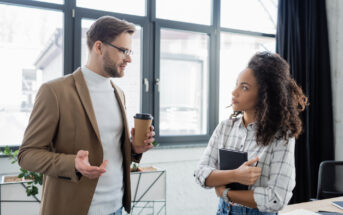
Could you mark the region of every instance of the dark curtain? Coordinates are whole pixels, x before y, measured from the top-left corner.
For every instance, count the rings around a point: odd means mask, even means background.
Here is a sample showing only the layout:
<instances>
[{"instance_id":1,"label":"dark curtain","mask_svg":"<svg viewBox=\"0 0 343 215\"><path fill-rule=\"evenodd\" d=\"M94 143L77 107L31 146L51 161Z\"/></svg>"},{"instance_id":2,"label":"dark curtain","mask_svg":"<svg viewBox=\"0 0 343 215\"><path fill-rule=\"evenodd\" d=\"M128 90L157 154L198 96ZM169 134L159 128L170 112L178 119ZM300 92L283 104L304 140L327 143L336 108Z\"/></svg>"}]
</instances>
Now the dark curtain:
<instances>
[{"instance_id":1,"label":"dark curtain","mask_svg":"<svg viewBox=\"0 0 343 215\"><path fill-rule=\"evenodd\" d=\"M278 9L278 19L276 41L277 47L277 51L290 65L290 70L293 77L302 88L306 95L308 96L310 105L307 109L301 116L303 120L303 134L297 139L295 152L296 174L296 186L293 192L293 197L290 203L296 203L306 201L316 196L318 173L319 165L322 160L334 160L334 145L331 84L329 48L328 35L325 0L279 0Z\"/></svg>"}]
</instances>

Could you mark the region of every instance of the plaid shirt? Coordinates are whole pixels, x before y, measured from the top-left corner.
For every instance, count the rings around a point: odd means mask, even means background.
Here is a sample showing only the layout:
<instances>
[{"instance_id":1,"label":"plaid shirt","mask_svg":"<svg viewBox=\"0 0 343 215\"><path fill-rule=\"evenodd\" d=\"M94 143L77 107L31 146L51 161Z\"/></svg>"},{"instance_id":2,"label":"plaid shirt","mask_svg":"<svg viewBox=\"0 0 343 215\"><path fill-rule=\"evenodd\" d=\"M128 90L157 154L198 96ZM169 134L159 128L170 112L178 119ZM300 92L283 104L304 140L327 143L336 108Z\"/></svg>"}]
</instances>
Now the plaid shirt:
<instances>
[{"instance_id":1,"label":"plaid shirt","mask_svg":"<svg viewBox=\"0 0 343 215\"><path fill-rule=\"evenodd\" d=\"M197 182L204 188L211 188L205 186L205 180L214 169L219 169L219 164L218 160L220 147L228 149L248 152L248 160L259 157L258 167L262 170L261 175L257 182L248 188L254 191L254 199L259 210L265 212L277 212L287 205L292 195L292 191L295 186L295 173L294 156L295 138L289 138L287 145L284 139L275 140L267 146L259 145L256 144L256 124L252 123L245 127L241 116L240 118L228 119L220 123L215 130L213 134L194 174Z\"/></svg>"}]
</instances>

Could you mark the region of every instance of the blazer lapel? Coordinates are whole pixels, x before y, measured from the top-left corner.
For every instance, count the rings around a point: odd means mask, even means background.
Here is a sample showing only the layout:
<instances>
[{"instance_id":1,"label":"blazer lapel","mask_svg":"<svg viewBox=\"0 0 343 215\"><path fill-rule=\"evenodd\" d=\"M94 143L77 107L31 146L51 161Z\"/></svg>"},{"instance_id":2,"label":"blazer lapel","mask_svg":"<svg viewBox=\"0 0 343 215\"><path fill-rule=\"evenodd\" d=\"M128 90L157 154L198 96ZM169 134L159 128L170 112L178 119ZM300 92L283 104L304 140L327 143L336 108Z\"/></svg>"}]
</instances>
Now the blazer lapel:
<instances>
[{"instance_id":1,"label":"blazer lapel","mask_svg":"<svg viewBox=\"0 0 343 215\"><path fill-rule=\"evenodd\" d=\"M117 88L113 83L111 80L112 87L114 88L114 92L117 100L119 104L121 110L123 122L124 122L125 133L126 139L129 139L129 133L127 120L126 116L125 105L125 99L122 94L119 93Z\"/></svg>"},{"instance_id":2,"label":"blazer lapel","mask_svg":"<svg viewBox=\"0 0 343 215\"><path fill-rule=\"evenodd\" d=\"M93 128L100 143L101 143L100 135L96 119L88 88L85 80L82 73L80 68L78 68L73 74L77 91L80 97L81 103L82 103Z\"/></svg>"}]
</instances>

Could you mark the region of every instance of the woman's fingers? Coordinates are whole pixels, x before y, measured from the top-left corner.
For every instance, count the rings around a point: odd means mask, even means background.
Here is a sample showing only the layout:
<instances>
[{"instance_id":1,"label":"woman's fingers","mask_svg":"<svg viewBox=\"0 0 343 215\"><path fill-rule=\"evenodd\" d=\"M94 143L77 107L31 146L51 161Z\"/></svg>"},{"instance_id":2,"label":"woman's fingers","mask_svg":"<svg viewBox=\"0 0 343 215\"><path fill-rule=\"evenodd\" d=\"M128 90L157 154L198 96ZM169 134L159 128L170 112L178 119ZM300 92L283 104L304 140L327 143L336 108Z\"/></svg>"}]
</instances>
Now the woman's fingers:
<instances>
[{"instance_id":1,"label":"woman's fingers","mask_svg":"<svg viewBox=\"0 0 343 215\"><path fill-rule=\"evenodd\" d=\"M247 165L250 166L255 163L258 162L259 158L257 157L255 158L250 160L244 163Z\"/></svg>"}]
</instances>

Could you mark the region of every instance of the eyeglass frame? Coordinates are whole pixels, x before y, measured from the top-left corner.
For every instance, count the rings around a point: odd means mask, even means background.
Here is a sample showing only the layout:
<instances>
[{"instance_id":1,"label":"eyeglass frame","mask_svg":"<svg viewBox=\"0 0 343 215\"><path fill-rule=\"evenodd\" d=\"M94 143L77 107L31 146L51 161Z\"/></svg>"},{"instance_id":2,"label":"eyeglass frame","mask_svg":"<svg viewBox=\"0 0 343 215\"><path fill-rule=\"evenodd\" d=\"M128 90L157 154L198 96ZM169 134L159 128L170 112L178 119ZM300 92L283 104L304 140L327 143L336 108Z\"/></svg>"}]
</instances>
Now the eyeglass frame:
<instances>
[{"instance_id":1,"label":"eyeglass frame","mask_svg":"<svg viewBox=\"0 0 343 215\"><path fill-rule=\"evenodd\" d=\"M121 52L126 56L131 56L133 53L133 51L129 49L127 49L121 48L108 42L104 41L103 42L103 43L112 47L115 48Z\"/></svg>"}]
</instances>

